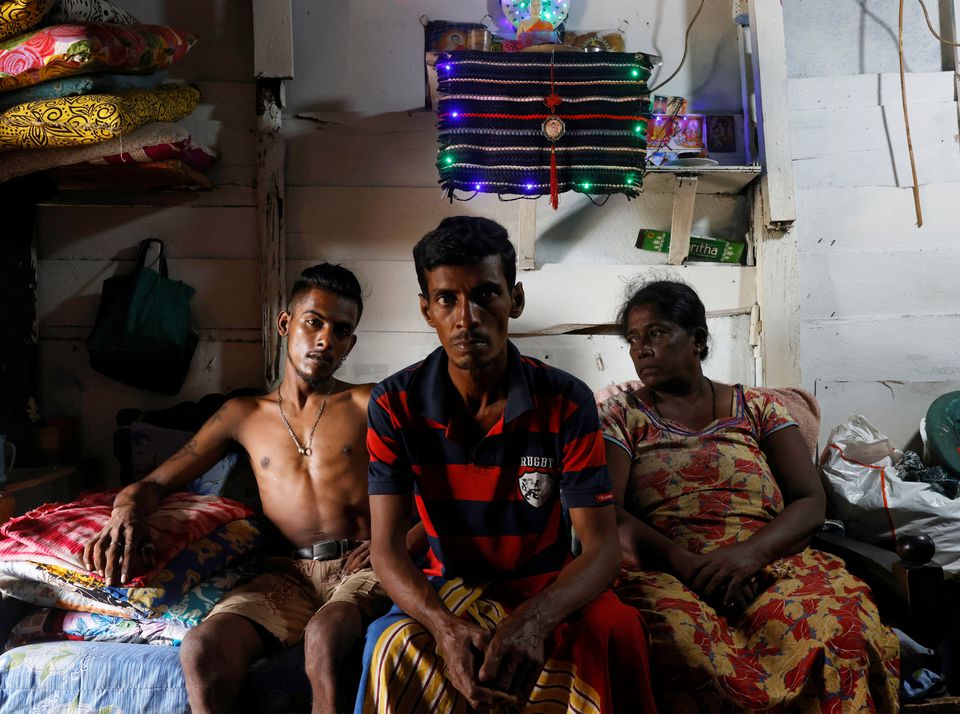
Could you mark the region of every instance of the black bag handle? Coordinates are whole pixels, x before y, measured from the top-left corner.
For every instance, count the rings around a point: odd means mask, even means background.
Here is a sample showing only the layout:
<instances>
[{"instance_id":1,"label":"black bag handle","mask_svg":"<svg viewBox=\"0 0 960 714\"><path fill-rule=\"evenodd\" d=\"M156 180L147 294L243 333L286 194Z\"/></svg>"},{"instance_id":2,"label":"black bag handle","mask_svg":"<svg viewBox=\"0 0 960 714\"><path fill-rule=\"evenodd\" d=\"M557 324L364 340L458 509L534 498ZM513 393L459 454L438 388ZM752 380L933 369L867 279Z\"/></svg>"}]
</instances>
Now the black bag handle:
<instances>
[{"instance_id":1,"label":"black bag handle","mask_svg":"<svg viewBox=\"0 0 960 714\"><path fill-rule=\"evenodd\" d=\"M168 278L168 269L164 251L164 245L162 240L154 238L149 238L141 241L135 266L133 272L134 274L138 273L144 269L148 251L151 243L155 243L159 245L158 267L158 274L163 278Z\"/></svg>"}]
</instances>

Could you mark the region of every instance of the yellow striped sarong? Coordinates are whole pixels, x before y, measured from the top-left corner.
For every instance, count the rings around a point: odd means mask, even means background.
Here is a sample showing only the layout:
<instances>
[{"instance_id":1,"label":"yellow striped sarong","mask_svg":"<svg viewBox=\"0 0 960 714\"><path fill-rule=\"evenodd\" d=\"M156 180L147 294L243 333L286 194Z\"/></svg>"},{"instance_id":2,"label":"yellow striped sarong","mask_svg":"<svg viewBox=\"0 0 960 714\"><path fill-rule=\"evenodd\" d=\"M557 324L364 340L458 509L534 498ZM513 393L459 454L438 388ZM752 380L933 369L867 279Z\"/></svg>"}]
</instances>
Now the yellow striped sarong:
<instances>
[{"instance_id":1,"label":"yellow striped sarong","mask_svg":"<svg viewBox=\"0 0 960 714\"><path fill-rule=\"evenodd\" d=\"M653 711L647 670L645 630L635 611L623 605L608 591L554 632L552 651L523 711L527 714L607 714L613 711L613 701L618 698L610 683L608 653L616 651L616 647L608 646L609 638L623 632L632 635L619 644L627 649L639 647L642 656L626 656L631 671L621 684L630 690L631 711ZM365 671L356 706L357 714L458 714L470 711L467 702L444 675L444 665L426 628L394 607L391 613L371 625L364 660ZM458 617L468 618L491 633L508 614L501 604L484 596L485 587L468 585L458 578L449 580L434 579L440 596L446 607ZM613 665L622 670L624 662ZM607 622L598 622L598 615ZM628 624L624 629L624 615Z\"/></svg>"}]
</instances>

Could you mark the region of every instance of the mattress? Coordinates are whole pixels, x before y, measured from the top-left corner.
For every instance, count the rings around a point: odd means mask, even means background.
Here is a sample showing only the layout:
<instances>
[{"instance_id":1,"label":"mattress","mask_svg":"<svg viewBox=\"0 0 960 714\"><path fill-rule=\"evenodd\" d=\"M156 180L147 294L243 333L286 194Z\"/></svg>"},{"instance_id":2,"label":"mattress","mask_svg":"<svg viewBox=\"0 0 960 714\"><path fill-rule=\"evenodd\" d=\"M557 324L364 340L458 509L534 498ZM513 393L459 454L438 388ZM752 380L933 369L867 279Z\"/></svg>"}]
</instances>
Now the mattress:
<instances>
[{"instance_id":1,"label":"mattress","mask_svg":"<svg viewBox=\"0 0 960 714\"><path fill-rule=\"evenodd\" d=\"M186 714L190 712L177 648L135 644L61 641L27 645L8 650L0 658L0 714L43 714L63 711L90 712L110 711L114 714L131 714L135 712L150 712L158 714Z\"/></svg>"},{"instance_id":2,"label":"mattress","mask_svg":"<svg viewBox=\"0 0 960 714\"><path fill-rule=\"evenodd\" d=\"M177 647L140 644L81 641L57 641L20 646L0 654L0 714L60 714L67 711L82 714L108 713L113 714L189 714L190 710ZM247 703L251 710L266 714L310 712L310 688L304 670L303 646L299 645L255 663L242 687L239 700Z\"/></svg>"}]
</instances>

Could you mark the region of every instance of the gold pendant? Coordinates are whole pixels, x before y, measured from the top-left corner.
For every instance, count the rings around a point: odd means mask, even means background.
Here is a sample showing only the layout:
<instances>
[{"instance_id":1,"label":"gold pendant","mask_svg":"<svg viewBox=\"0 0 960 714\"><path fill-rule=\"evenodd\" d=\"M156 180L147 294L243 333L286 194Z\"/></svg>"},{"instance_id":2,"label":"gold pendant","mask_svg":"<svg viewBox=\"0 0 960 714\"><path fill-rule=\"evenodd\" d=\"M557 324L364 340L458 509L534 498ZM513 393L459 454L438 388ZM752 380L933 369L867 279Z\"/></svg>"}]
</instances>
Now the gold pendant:
<instances>
[{"instance_id":1,"label":"gold pendant","mask_svg":"<svg viewBox=\"0 0 960 714\"><path fill-rule=\"evenodd\" d=\"M299 450L300 455L307 456L313 455L312 454L312 449L308 447L298 447L298 452Z\"/></svg>"},{"instance_id":2,"label":"gold pendant","mask_svg":"<svg viewBox=\"0 0 960 714\"><path fill-rule=\"evenodd\" d=\"M541 128L542 133L546 139L552 142L558 141L565 134L565 123L559 116L552 114L543 121Z\"/></svg>"}]
</instances>

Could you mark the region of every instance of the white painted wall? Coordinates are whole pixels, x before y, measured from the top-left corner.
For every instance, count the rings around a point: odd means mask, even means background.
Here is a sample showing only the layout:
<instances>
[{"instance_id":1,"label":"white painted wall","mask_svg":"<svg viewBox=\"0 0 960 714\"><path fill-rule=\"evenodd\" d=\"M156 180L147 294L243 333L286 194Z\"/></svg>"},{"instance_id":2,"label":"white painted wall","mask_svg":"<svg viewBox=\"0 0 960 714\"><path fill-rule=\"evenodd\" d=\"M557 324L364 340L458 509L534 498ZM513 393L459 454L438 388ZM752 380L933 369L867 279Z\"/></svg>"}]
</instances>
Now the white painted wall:
<instances>
[{"instance_id":1,"label":"white painted wall","mask_svg":"<svg viewBox=\"0 0 960 714\"><path fill-rule=\"evenodd\" d=\"M351 0L347 2L319 2L315 0L294 0L295 79L288 88L289 113L325 111L385 112L422 109L424 101L423 31L419 17L456 22L480 22L486 13L499 17L499 0ZM573 0L567 26L572 30L618 29L625 20L626 50L662 55L663 65L651 81L656 82L673 71L681 57L684 32L700 0ZM693 31L688 59L678 76L662 91L693 98L692 110L708 108L716 112L740 111L739 67L729 1L707 0Z\"/></svg>"},{"instance_id":2,"label":"white painted wall","mask_svg":"<svg viewBox=\"0 0 960 714\"><path fill-rule=\"evenodd\" d=\"M896 53L897 0L821 3L810 0L784 3L792 110L791 121L799 217L792 232L797 241L800 278L801 356L803 386L815 391L823 409L822 442L830 428L854 413L863 413L900 448L915 440L919 422L935 396L956 389L960 360L960 303L957 276L960 272L960 246L957 242L957 206L960 201L960 153L954 73L941 71L941 47L928 33L917 3L908 2L904 44L909 67L908 92L914 148L918 164L925 225L916 227L902 116ZM935 28L939 25L938 2L927 2Z\"/></svg>"}]
</instances>

